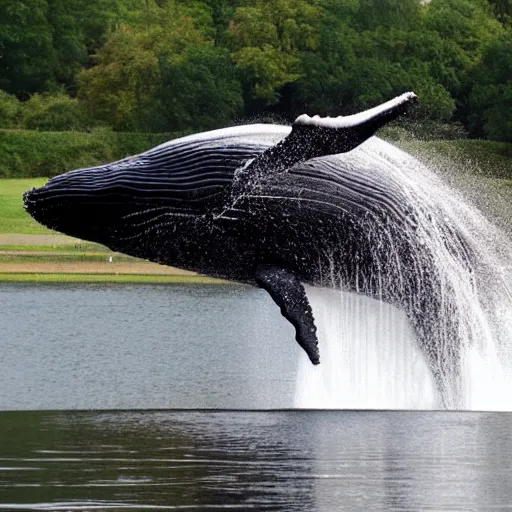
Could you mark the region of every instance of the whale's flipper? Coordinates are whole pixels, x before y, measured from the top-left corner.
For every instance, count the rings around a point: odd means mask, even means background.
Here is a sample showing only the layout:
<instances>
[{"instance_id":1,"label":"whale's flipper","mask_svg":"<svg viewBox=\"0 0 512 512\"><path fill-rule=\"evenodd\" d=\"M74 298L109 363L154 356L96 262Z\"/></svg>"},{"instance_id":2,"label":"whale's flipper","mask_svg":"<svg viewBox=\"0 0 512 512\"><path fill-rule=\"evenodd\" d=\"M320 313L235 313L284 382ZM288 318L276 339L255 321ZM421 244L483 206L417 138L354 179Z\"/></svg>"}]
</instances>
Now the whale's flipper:
<instances>
[{"instance_id":1,"label":"whale's flipper","mask_svg":"<svg viewBox=\"0 0 512 512\"><path fill-rule=\"evenodd\" d=\"M416 102L417 98L414 93L408 92L378 106L354 115L331 118L315 116L311 118L305 114L298 117L292 125L292 130L287 137L258 156L244 167L236 172L233 184L233 194L240 194L254 186L267 176L272 176L286 171L296 164L318 157L347 152L353 149L375 134L376 131L389 122L404 114L410 105Z\"/></svg>"},{"instance_id":2,"label":"whale's flipper","mask_svg":"<svg viewBox=\"0 0 512 512\"><path fill-rule=\"evenodd\" d=\"M303 286L296 276L281 267L269 265L260 265L256 271L255 279L259 286L266 290L271 296L274 301L281 309L283 316L296 328L296 339L300 345L305 351L313 364L319 364L319 357L318 342L316 334L316 328L311 308Z\"/></svg>"}]
</instances>

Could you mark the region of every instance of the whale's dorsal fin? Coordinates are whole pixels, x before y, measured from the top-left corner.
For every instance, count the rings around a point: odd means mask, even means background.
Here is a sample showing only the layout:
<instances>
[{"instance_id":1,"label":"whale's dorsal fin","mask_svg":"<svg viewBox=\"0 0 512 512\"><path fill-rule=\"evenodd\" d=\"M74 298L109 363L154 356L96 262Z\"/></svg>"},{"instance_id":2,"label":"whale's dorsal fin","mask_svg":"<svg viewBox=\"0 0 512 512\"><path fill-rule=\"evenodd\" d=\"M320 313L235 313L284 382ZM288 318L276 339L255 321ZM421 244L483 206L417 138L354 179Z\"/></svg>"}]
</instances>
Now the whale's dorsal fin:
<instances>
[{"instance_id":1,"label":"whale's dorsal fin","mask_svg":"<svg viewBox=\"0 0 512 512\"><path fill-rule=\"evenodd\" d=\"M316 328L311 308L303 286L296 276L285 269L274 265L261 265L257 268L255 277L257 284L268 292L276 304L280 307L282 315L296 328L296 339L300 345L305 351L313 364L319 364L319 357L318 342L316 334Z\"/></svg>"},{"instance_id":2,"label":"whale's dorsal fin","mask_svg":"<svg viewBox=\"0 0 512 512\"><path fill-rule=\"evenodd\" d=\"M256 184L265 177L286 171L296 164L317 157L347 152L355 148L374 134L381 127L405 113L409 106L418 100L413 92L408 92L378 106L357 114L344 117L340 116L335 118L303 115L299 116L293 123L291 133L280 142L265 151L236 173L233 185L234 192L241 192Z\"/></svg>"}]
</instances>

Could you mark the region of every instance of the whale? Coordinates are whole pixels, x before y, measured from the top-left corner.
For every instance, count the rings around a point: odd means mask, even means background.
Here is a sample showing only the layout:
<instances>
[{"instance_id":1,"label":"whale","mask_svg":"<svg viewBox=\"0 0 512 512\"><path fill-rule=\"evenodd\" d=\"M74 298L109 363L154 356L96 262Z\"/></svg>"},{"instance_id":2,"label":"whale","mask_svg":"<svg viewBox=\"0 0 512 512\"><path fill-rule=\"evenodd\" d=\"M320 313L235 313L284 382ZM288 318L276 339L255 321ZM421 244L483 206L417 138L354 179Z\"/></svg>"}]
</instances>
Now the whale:
<instances>
[{"instance_id":1,"label":"whale","mask_svg":"<svg viewBox=\"0 0 512 512\"><path fill-rule=\"evenodd\" d=\"M437 262L431 230L447 255L472 279L471 250L461 233L446 221L438 205L429 205L414 195L396 172L397 165L414 160L374 134L384 125L404 115L418 99L411 91L361 113L340 117L299 116L291 126L257 124L225 128L175 139L142 153L109 164L70 171L50 179L44 186L24 193L24 208L36 221L56 231L107 246L114 251L209 276L261 287L267 291L286 319L293 325L297 342L315 366L321 361L315 322L305 285L340 289L376 298L402 309L409 320L445 406L454 405L450 382L460 373L460 327L456 301L449 301L450 292Z\"/></svg>"}]
</instances>

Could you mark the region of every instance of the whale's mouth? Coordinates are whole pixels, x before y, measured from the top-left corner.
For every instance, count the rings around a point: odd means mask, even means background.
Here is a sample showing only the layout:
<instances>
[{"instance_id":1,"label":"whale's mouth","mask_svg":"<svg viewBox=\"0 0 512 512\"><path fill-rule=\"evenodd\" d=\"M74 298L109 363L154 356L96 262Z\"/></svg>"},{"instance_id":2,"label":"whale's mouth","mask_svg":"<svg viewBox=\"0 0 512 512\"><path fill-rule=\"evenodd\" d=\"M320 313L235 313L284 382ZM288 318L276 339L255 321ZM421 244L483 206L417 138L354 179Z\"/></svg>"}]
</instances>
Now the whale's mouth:
<instances>
[{"instance_id":1,"label":"whale's mouth","mask_svg":"<svg viewBox=\"0 0 512 512\"><path fill-rule=\"evenodd\" d=\"M141 198L131 195L129 190L120 187L89 189L75 185L63 188L62 181L59 177L38 188L33 188L23 193L23 206L27 213L35 220L43 226L66 235L110 246L124 245L129 240L143 237L146 231L155 228L165 229L164 224L174 222L177 214L164 206L160 206L158 202L152 203L151 199Z\"/></svg>"}]
</instances>

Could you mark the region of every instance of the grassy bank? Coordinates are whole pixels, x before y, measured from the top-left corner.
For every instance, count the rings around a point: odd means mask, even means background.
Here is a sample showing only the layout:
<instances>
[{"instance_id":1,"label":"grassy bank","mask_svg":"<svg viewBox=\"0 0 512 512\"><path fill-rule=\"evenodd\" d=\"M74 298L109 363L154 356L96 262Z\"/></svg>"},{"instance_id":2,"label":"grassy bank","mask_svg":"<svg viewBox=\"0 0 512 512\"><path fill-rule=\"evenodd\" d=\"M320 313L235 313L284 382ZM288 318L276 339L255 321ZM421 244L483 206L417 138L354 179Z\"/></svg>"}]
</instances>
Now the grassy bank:
<instances>
[{"instance_id":1,"label":"grassy bank","mask_svg":"<svg viewBox=\"0 0 512 512\"><path fill-rule=\"evenodd\" d=\"M0 273L0 282L19 283L93 283L146 284L227 284L228 282L217 279L195 275L188 276L178 275L144 275L128 274L124 275L112 274L76 274L54 273Z\"/></svg>"},{"instance_id":2,"label":"grassy bank","mask_svg":"<svg viewBox=\"0 0 512 512\"><path fill-rule=\"evenodd\" d=\"M24 249L15 251L4 251L0 250L0 264L5 263L37 263L43 261L46 263L72 263L77 264L92 263L103 263L108 261L108 254L104 253L86 253L58 251L53 252L28 250ZM134 258L116 253L113 258L116 263L126 263L134 261Z\"/></svg>"},{"instance_id":3,"label":"grassy bank","mask_svg":"<svg viewBox=\"0 0 512 512\"><path fill-rule=\"evenodd\" d=\"M74 253L78 255L86 255L90 253L104 255L111 252L108 248L97 244L81 241L74 243L68 243L59 245L59 242L48 245L34 244L0 244L0 253L11 252L17 252L22 253L28 251L45 255L53 254L53 255ZM1 242L4 237L0 234L0 242ZM38 235L35 241L37 242L40 237ZM33 235L30 239L34 240Z\"/></svg>"},{"instance_id":4,"label":"grassy bank","mask_svg":"<svg viewBox=\"0 0 512 512\"><path fill-rule=\"evenodd\" d=\"M195 284L214 284L224 282L219 280L191 274L149 263L124 255L114 254L107 248L98 244L78 240L58 235L35 222L23 209L22 193L30 188L42 186L47 179L41 178L28 179L0 179L0 282L75 283L102 283ZM109 256L113 256L113 264L109 260Z\"/></svg>"}]
</instances>

